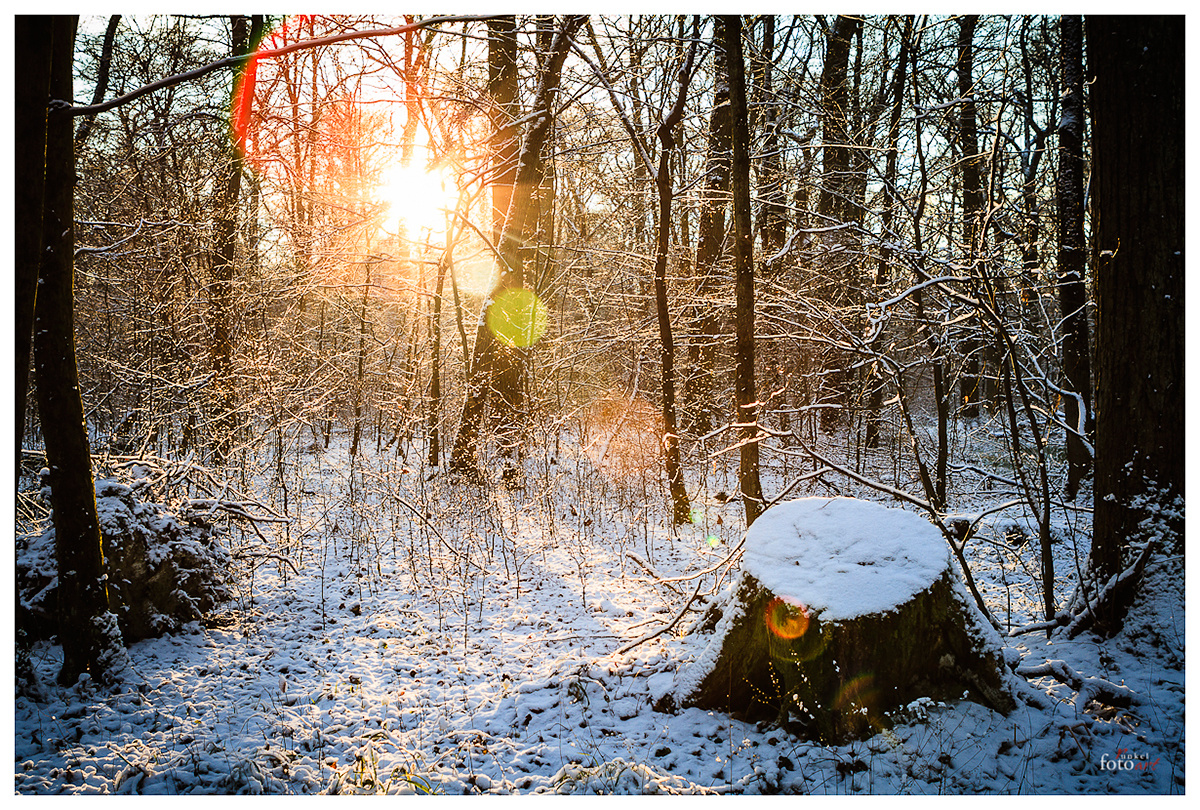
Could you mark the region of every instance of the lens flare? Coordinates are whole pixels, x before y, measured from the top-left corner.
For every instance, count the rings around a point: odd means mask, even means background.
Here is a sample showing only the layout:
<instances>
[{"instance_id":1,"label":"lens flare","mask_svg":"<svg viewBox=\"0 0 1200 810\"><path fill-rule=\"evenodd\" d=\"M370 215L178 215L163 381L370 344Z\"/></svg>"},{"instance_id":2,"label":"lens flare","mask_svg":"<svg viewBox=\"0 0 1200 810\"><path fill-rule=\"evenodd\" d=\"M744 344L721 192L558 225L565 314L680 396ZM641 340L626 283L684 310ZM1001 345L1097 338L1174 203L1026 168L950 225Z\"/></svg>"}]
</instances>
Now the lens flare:
<instances>
[{"instance_id":1,"label":"lens flare","mask_svg":"<svg viewBox=\"0 0 1200 810\"><path fill-rule=\"evenodd\" d=\"M809 616L805 606L794 600L790 600L776 596L767 606L765 613L765 622L770 632L782 639L798 639L806 633L810 622Z\"/></svg>"},{"instance_id":2,"label":"lens flare","mask_svg":"<svg viewBox=\"0 0 1200 810\"><path fill-rule=\"evenodd\" d=\"M875 712L878 702L878 691L874 684L874 676L868 672L859 675L844 683L840 689L834 701L834 705L837 710L845 714L862 713L872 722L876 721Z\"/></svg>"},{"instance_id":3,"label":"lens flare","mask_svg":"<svg viewBox=\"0 0 1200 810\"><path fill-rule=\"evenodd\" d=\"M496 338L511 347L524 348L531 346L541 339L549 324L548 310L535 293L525 288L513 288L501 292L488 307L486 320L488 328Z\"/></svg>"}]
</instances>

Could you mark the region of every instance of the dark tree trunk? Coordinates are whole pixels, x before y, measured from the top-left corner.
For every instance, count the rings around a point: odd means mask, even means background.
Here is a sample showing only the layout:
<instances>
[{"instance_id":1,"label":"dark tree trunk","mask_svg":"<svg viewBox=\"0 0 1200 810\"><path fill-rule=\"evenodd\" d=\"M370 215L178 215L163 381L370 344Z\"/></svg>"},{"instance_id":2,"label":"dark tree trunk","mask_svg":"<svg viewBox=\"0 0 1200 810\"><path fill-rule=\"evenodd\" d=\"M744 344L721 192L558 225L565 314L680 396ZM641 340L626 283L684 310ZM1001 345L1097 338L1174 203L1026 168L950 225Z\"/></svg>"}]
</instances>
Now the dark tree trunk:
<instances>
[{"instance_id":1,"label":"dark tree trunk","mask_svg":"<svg viewBox=\"0 0 1200 810\"><path fill-rule=\"evenodd\" d=\"M42 218L46 159L47 109L55 25L49 16L16 15L15 20L15 52L14 181L16 225L14 236L16 343L15 361L16 471L13 483L19 483L24 435L40 253L42 248Z\"/></svg>"},{"instance_id":2,"label":"dark tree trunk","mask_svg":"<svg viewBox=\"0 0 1200 810\"><path fill-rule=\"evenodd\" d=\"M894 252L892 231L895 211L899 133L908 63L909 45L912 36L913 24L913 15L906 15L901 36L897 65L893 80L893 96L887 134L887 153L883 185L884 202L882 216L882 242L875 280L878 285L886 285L891 277L891 266ZM878 448L880 440L880 413L883 401L884 383L874 365L868 381L869 391L867 409L867 421L864 443L867 448Z\"/></svg>"},{"instance_id":3,"label":"dark tree trunk","mask_svg":"<svg viewBox=\"0 0 1200 810\"><path fill-rule=\"evenodd\" d=\"M1182 505L1173 502L1184 493L1184 50L1184 17L1086 17L1086 26L1093 131L1093 234L1097 273L1095 512L1090 565L1100 587L1107 584L1126 567L1133 542L1148 541L1165 528L1174 540L1173 552L1183 555ZM1110 634L1120 627L1131 593L1124 598L1107 600L1100 607L1096 629ZM1176 509L1179 518L1167 518L1165 527L1148 525L1157 504Z\"/></svg>"},{"instance_id":4,"label":"dark tree trunk","mask_svg":"<svg viewBox=\"0 0 1200 810\"><path fill-rule=\"evenodd\" d=\"M838 15L830 31L820 83L822 134L822 181L817 206L820 227L846 226L821 236L828 250L820 259L822 272L827 282L825 294L830 305L855 308L860 300L859 270L855 246L856 238L849 225L862 222L862 208L856 204L857 196L851 133L851 88L849 80L849 60L851 46L861 27L862 19L856 16ZM842 420L849 404L852 372L848 367L850 359L845 353L834 349L824 357L826 388L824 403L831 406L820 410L823 429L831 430Z\"/></svg>"},{"instance_id":5,"label":"dark tree trunk","mask_svg":"<svg viewBox=\"0 0 1200 810\"><path fill-rule=\"evenodd\" d=\"M861 18L838 15L829 36L820 86L822 104L823 180L818 202L818 213L823 217L822 226L855 219L852 209L852 183L849 175L851 165L849 123L850 91L848 79L848 67L851 43L861 24Z\"/></svg>"},{"instance_id":6,"label":"dark tree trunk","mask_svg":"<svg viewBox=\"0 0 1200 810\"><path fill-rule=\"evenodd\" d=\"M705 300L717 292L720 282L719 264L725 232L725 211L728 203L731 147L730 118L723 17L713 17L714 27L713 42L714 76L713 104L708 126L705 177L700 200L695 269L698 316L689 353L691 369L687 390L689 410L693 415L692 428L702 435L712 430L717 347L720 339L720 321L717 307L707 304Z\"/></svg>"},{"instance_id":7,"label":"dark tree trunk","mask_svg":"<svg viewBox=\"0 0 1200 810\"><path fill-rule=\"evenodd\" d=\"M788 216L782 184L781 162L778 131L779 125L779 104L774 94L775 26L775 15L764 15L762 19L761 80L759 91L762 114L762 157L759 170L758 193L762 200L760 228L763 250L769 257L781 249L785 241Z\"/></svg>"},{"instance_id":8,"label":"dark tree trunk","mask_svg":"<svg viewBox=\"0 0 1200 810\"><path fill-rule=\"evenodd\" d=\"M368 307L371 284L371 271L372 263L369 257L365 269L362 298L360 304L358 345L354 394L354 420L349 454L352 459L357 456L362 435L363 419L363 406L365 394L365 378L368 326Z\"/></svg>"},{"instance_id":9,"label":"dark tree trunk","mask_svg":"<svg viewBox=\"0 0 1200 810\"><path fill-rule=\"evenodd\" d=\"M491 98L491 174L488 184L491 192L492 242L498 251L499 278L488 300L493 300L500 291L523 286L522 266L509 267L504 260L502 243L505 225L511 215L518 170L521 130L517 123L517 55L516 16L506 15L488 21L488 91ZM487 328L486 310L479 321L473 355L467 372L468 394L451 459L451 470L474 476L478 471L478 443L489 398L493 403L492 423L507 435L515 427L521 405L520 349L497 341Z\"/></svg>"},{"instance_id":10,"label":"dark tree trunk","mask_svg":"<svg viewBox=\"0 0 1200 810\"><path fill-rule=\"evenodd\" d=\"M927 498L938 512L944 510L947 502L948 480L950 394L947 390L945 368L944 337L935 332L925 305L924 291L918 288L913 295L918 317L918 332L927 346L931 371L937 430L936 458L932 475L920 454L916 431L912 423L910 406L904 403L905 395L902 377L897 380L901 383L900 397L923 487ZM914 141L919 173L919 186L916 205L912 213L913 239L916 256L924 253L923 223L928 187L928 171L923 145L920 117L914 119ZM919 51L914 41L911 77L914 105L921 102L916 62ZM916 264L915 280L919 283L929 280L929 275L921 264Z\"/></svg>"},{"instance_id":11,"label":"dark tree trunk","mask_svg":"<svg viewBox=\"0 0 1200 810\"><path fill-rule=\"evenodd\" d=\"M669 257L672 199L671 162L675 145L672 131L682 118L696 47L694 39L680 73L678 94L668 115L658 127L657 135L662 145L656 179L659 201L659 209L656 257L654 268L654 288L661 349L661 378L665 463L673 507L673 520L676 525L691 521L690 506L683 477L676 412L675 375L674 363L675 351L666 281L666 273Z\"/></svg>"},{"instance_id":12,"label":"dark tree trunk","mask_svg":"<svg viewBox=\"0 0 1200 810\"><path fill-rule=\"evenodd\" d=\"M959 20L958 51L956 67L959 94L961 101L959 115L959 142L962 153L962 169L961 173L963 212L962 232L968 263L973 264L981 254L976 243L980 236L979 225L984 203L980 165L973 73L974 50L973 40L978 21L978 15L965 15ZM980 358L984 344L973 330L963 342L964 368L960 382L961 413L966 418L976 418L979 413L979 398Z\"/></svg>"},{"instance_id":13,"label":"dark tree trunk","mask_svg":"<svg viewBox=\"0 0 1200 810\"><path fill-rule=\"evenodd\" d=\"M1068 389L1078 395L1064 397L1064 408L1067 425L1066 443L1068 465L1067 498L1073 501L1081 481L1091 473L1091 453L1087 446L1093 436L1093 421L1091 415L1091 381L1086 287L1084 277L1085 267L1083 130L1084 126L1082 18L1068 14L1060 19L1062 56L1063 110L1058 129L1059 149L1058 200L1059 239L1058 260L1058 289L1063 328L1062 366Z\"/></svg>"},{"instance_id":14,"label":"dark tree trunk","mask_svg":"<svg viewBox=\"0 0 1200 810\"><path fill-rule=\"evenodd\" d=\"M751 230L749 133L744 64L741 40L741 17L726 16L724 37L728 65L732 144L731 184L732 191L735 268L736 345L735 350L735 421L739 426L740 458L739 483L745 510L746 525L750 526L762 511L763 501L759 472L758 415L755 374L754 317L755 311L753 239Z\"/></svg>"},{"instance_id":15,"label":"dark tree trunk","mask_svg":"<svg viewBox=\"0 0 1200 810\"><path fill-rule=\"evenodd\" d=\"M904 107L904 90L906 81L910 43L913 27L913 16L909 15L904 18L904 26L901 35L897 66L894 75L887 139L887 153L883 186L884 202L882 216L884 242L880 250L880 258L876 275L876 283L882 285L889 282L891 275L891 262L894 251L891 231L895 215L895 210L899 134L901 118Z\"/></svg>"},{"instance_id":16,"label":"dark tree trunk","mask_svg":"<svg viewBox=\"0 0 1200 810\"><path fill-rule=\"evenodd\" d=\"M46 116L45 190L42 220L44 239L34 322L34 358L39 409L51 490L59 585L59 639L63 649L63 663L58 678L62 684L74 683L85 670L101 681L111 677L112 651L122 645L115 618L109 612L88 438L78 380L73 321L73 197L75 174L72 119L65 110ZM49 84L51 98L70 101L73 94L73 66L76 17L53 17L52 51Z\"/></svg>"},{"instance_id":17,"label":"dark tree trunk","mask_svg":"<svg viewBox=\"0 0 1200 810\"><path fill-rule=\"evenodd\" d=\"M429 441L427 464L434 469L440 467L441 451L441 439L440 422L442 406L441 378L442 330L441 326L442 302L446 272L453 262L452 249L448 238L447 248L438 263L430 324L432 348L431 353L430 407L428 431Z\"/></svg>"},{"instance_id":18,"label":"dark tree trunk","mask_svg":"<svg viewBox=\"0 0 1200 810\"><path fill-rule=\"evenodd\" d=\"M212 335L210 347L211 361L214 373L215 442L214 446L215 460L219 465L228 459L232 442L235 408L232 374L233 340L233 284L237 263L237 212L240 198L243 158L239 144L232 140L229 145L219 207L214 224L214 240L211 258L212 275L209 304ZM232 16L231 54L235 56L248 55L250 47L250 33L245 16ZM234 99L236 104L240 82L245 70L244 65L236 71L234 81ZM260 16L255 21L256 32L261 32L262 20ZM248 117L249 110L241 110L240 114Z\"/></svg>"},{"instance_id":19,"label":"dark tree trunk","mask_svg":"<svg viewBox=\"0 0 1200 810\"><path fill-rule=\"evenodd\" d=\"M521 144L521 130L516 122L519 117L516 17L509 15L489 22L488 66L489 70L488 88L493 100L492 213L493 243L501 250L499 290L525 286L523 256L505 254L504 225L514 214L513 203L518 176L518 166ZM505 473L510 479L515 473L519 441L517 437L523 409L526 365L524 348L500 345L492 356L493 377L490 386L494 396L490 423L505 458ZM541 155L535 160L540 167Z\"/></svg>"}]
</instances>

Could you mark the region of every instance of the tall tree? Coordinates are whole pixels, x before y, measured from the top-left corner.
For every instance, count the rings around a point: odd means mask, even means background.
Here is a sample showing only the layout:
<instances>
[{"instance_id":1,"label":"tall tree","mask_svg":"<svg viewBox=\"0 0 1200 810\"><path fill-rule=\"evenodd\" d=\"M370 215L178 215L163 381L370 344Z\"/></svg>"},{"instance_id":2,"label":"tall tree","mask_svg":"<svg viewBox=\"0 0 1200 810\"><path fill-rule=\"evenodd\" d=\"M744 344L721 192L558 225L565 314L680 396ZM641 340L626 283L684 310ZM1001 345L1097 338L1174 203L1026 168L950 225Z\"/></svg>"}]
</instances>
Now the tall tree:
<instances>
[{"instance_id":1,"label":"tall tree","mask_svg":"<svg viewBox=\"0 0 1200 810\"><path fill-rule=\"evenodd\" d=\"M104 37L92 102L93 105L101 103L108 90L113 51L117 31L122 15L115 14L110 16ZM77 154L90 135L95 120L94 116L84 117L75 133L75 147Z\"/></svg>"},{"instance_id":2,"label":"tall tree","mask_svg":"<svg viewBox=\"0 0 1200 810\"><path fill-rule=\"evenodd\" d=\"M936 422L936 447L933 473L919 454L917 433L908 417L909 406L902 407L922 484L929 502L939 512L947 506L949 445L949 395L946 382L945 335L934 330L936 319L929 314L924 290L918 285L913 294L917 317L918 332L928 351ZM918 185L914 196L916 201L910 215L913 238L915 280L919 285L931 279L924 262L925 240L923 231L929 194L929 168L924 145L924 136L921 115L913 118L914 128L913 144L916 156ZM912 44L910 77L914 107L922 103L918 66L921 33L918 25ZM900 399L906 397L901 375Z\"/></svg>"},{"instance_id":3,"label":"tall tree","mask_svg":"<svg viewBox=\"0 0 1200 810\"><path fill-rule=\"evenodd\" d=\"M719 309L707 301L718 289L721 274L718 267L725 235L725 211L728 203L731 144L727 59L724 34L725 18L717 15L713 20L714 84L712 106L708 125L704 180L700 199L697 240L694 266L698 315L689 352L691 371L687 388L689 410L693 415L693 429L703 434L712 430L716 359L720 333Z\"/></svg>"},{"instance_id":4,"label":"tall tree","mask_svg":"<svg viewBox=\"0 0 1200 810\"><path fill-rule=\"evenodd\" d=\"M49 68L48 82L41 76L30 75L35 87L48 87L52 107L49 116L44 114L49 98L42 96L41 111L26 110L45 122L44 180L43 237L34 319L34 361L39 412L48 469L57 557L59 638L63 648L63 661L58 678L60 683L73 684L84 671L102 682L114 676L122 644L115 617L109 612L88 436L79 386L74 333L73 277L74 273L74 231L73 198L75 178L73 120L68 111L73 94L74 45L77 17L61 16L51 20L51 60L37 64ZM23 218L32 215L17 209L17 231L23 230Z\"/></svg>"},{"instance_id":5,"label":"tall tree","mask_svg":"<svg viewBox=\"0 0 1200 810\"><path fill-rule=\"evenodd\" d=\"M882 190L884 200L881 217L881 227L883 238L875 278L876 285L885 285L890 281L894 249L893 227L895 220L897 192L897 172L899 153L899 134L908 64L910 42L913 30L913 15L906 15L901 33L897 65L893 76L891 108L888 121L885 167ZM880 440L880 412L882 407L884 388L878 364L873 364L868 379L869 387L864 445L869 448L878 448Z\"/></svg>"},{"instance_id":6,"label":"tall tree","mask_svg":"<svg viewBox=\"0 0 1200 810\"><path fill-rule=\"evenodd\" d=\"M962 217L962 237L968 260L971 265L982 255L977 242L981 235L979 224L983 214L984 201L978 139L977 115L974 94L974 37L978 22L978 15L963 15L959 21L956 69L959 95L958 136L961 153ZM960 382L961 413L965 418L978 417L979 401L980 355L982 351L982 343L973 329L964 342L964 369Z\"/></svg>"},{"instance_id":7,"label":"tall tree","mask_svg":"<svg viewBox=\"0 0 1200 810\"><path fill-rule=\"evenodd\" d=\"M492 203L492 242L498 245L510 207L517 176L520 133L518 124L517 87L518 89L516 16L506 15L488 21L488 92L490 97L491 139L491 175L489 184Z\"/></svg>"},{"instance_id":8,"label":"tall tree","mask_svg":"<svg viewBox=\"0 0 1200 810\"><path fill-rule=\"evenodd\" d=\"M17 15L15 19L15 63L14 173L15 211L19 220L14 235L16 342L15 364L16 464L14 482L19 481L27 402L39 262L42 246L42 218L46 160L47 112L55 26L50 16Z\"/></svg>"},{"instance_id":9,"label":"tall tree","mask_svg":"<svg viewBox=\"0 0 1200 810\"><path fill-rule=\"evenodd\" d=\"M231 446L235 408L232 374L233 342L233 285L237 264L237 219L243 170L242 144L235 138L230 138L214 228L214 240L210 257L212 278L209 301L211 330L210 354L214 377L216 420L215 457L219 464L227 460ZM263 20L262 15L255 15L252 31L245 16L236 15L231 18L231 52L234 57L246 57L262 34ZM241 94L241 84L247 74L244 63L234 74L231 107L236 109L236 119L247 120L250 110L238 106L239 99L246 105L253 97L253 92Z\"/></svg>"},{"instance_id":10,"label":"tall tree","mask_svg":"<svg viewBox=\"0 0 1200 810\"><path fill-rule=\"evenodd\" d=\"M1090 566L1099 586L1110 588L1097 607L1097 629L1110 634L1120 627L1138 578L1119 579L1138 544L1169 538L1173 553L1184 554L1181 499L1184 491L1184 206L1184 17L1087 16L1085 23L1089 67L1094 77L1090 90L1093 136L1093 241L1097 276L1095 502Z\"/></svg>"},{"instance_id":11,"label":"tall tree","mask_svg":"<svg viewBox=\"0 0 1200 810\"><path fill-rule=\"evenodd\" d=\"M657 135L662 146L654 178L659 197L659 211L654 270L654 289L660 337L661 381L663 409L665 464L672 501L674 524L691 522L690 508L681 465L676 409L675 351L666 281L667 265L669 260L673 194L671 165L676 144L672 131L682 121L696 51L697 39L694 35L678 75L678 89L672 107L657 129ZM699 25L697 20L695 27L697 34Z\"/></svg>"},{"instance_id":12,"label":"tall tree","mask_svg":"<svg viewBox=\"0 0 1200 810\"><path fill-rule=\"evenodd\" d=\"M497 246L501 265L500 272L479 319L472 359L468 372L467 391L458 432L452 449L450 467L455 472L473 477L478 476L479 448L483 418L489 399L498 392L503 397L503 383L525 361L527 347L503 339L495 334L493 315L503 318L504 314L496 304L506 293L523 288L522 252L530 223L533 193L543 172L540 164L554 115L554 102L557 95L562 66L574 35L586 18L578 14L565 17L554 39L550 56L541 72L539 89L532 108L534 113L518 154L515 181L507 217ZM504 400L501 404L502 418L514 420L517 416L503 406ZM537 317L530 310L525 317Z\"/></svg>"},{"instance_id":13,"label":"tall tree","mask_svg":"<svg viewBox=\"0 0 1200 810\"><path fill-rule=\"evenodd\" d=\"M741 17L734 15L725 17L724 39L728 66L732 145L731 178L735 264L736 336L735 361L735 414L740 446L739 483L745 511L746 526L751 525L764 508L759 472L758 407L755 378L754 323L755 304L752 230L751 225L749 132Z\"/></svg>"},{"instance_id":14,"label":"tall tree","mask_svg":"<svg viewBox=\"0 0 1200 810\"><path fill-rule=\"evenodd\" d=\"M849 70L851 46L862 25L862 17L838 15L828 33L825 58L819 85L821 103L822 181L817 207L821 227L832 229L821 238L826 250L820 262L827 282L825 297L836 307L855 307L858 303L858 257L852 249L856 239L851 228L862 220L862 208L856 204L856 188L851 131L851 88ZM851 359L834 348L825 359L826 404L830 406L821 410L821 423L828 431L840 420L849 403L851 372L849 366Z\"/></svg>"},{"instance_id":15,"label":"tall tree","mask_svg":"<svg viewBox=\"0 0 1200 810\"><path fill-rule=\"evenodd\" d=\"M1063 110L1058 126L1059 154L1058 191L1057 195L1059 231L1058 262L1058 292L1063 327L1062 366L1070 394L1063 399L1067 426L1066 447L1068 464L1067 497L1073 501L1083 478L1091 471L1091 454L1088 447L1093 433L1087 297L1084 275L1086 248L1084 225L1084 182L1083 137L1084 126L1082 17L1064 14L1060 19L1060 37L1062 56Z\"/></svg>"}]
</instances>

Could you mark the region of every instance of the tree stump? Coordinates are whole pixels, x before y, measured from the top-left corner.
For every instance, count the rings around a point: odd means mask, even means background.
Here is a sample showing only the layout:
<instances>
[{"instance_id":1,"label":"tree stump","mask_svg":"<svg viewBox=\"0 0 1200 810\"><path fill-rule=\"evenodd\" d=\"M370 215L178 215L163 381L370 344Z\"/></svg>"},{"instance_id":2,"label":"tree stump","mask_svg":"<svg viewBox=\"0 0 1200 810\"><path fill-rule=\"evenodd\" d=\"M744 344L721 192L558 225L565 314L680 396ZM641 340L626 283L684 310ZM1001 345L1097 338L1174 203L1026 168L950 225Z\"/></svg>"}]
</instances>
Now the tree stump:
<instances>
[{"instance_id":1,"label":"tree stump","mask_svg":"<svg viewBox=\"0 0 1200 810\"><path fill-rule=\"evenodd\" d=\"M1003 678L1003 658L1000 637L981 615L951 568L947 545L935 527L916 514L848 498L810 498L781 503L764 513L747 532L741 574L708 645L695 662L680 672L660 706L681 705L721 710L750 719L776 719L815 740L836 743L873 734L887 725L887 712L925 696L941 700L965 697L1006 714L1015 704Z\"/></svg>"}]
</instances>

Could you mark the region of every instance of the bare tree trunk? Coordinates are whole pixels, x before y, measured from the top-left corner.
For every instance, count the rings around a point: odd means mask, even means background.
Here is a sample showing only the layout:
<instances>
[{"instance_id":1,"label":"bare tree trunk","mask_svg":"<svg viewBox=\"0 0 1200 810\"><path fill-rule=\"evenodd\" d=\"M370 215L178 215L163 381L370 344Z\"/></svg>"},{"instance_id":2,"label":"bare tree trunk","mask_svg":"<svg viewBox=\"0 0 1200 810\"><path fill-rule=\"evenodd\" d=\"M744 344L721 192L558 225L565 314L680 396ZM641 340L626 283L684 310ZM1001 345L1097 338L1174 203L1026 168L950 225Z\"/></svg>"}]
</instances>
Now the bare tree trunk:
<instances>
[{"instance_id":1,"label":"bare tree trunk","mask_svg":"<svg viewBox=\"0 0 1200 810\"><path fill-rule=\"evenodd\" d=\"M236 266L237 216L243 168L243 157L237 143L230 141L218 212L214 226L214 242L211 256L212 278L209 303L212 335L210 349L214 378L216 417L214 421L215 440L214 449L217 464L227 461L232 442L236 408L234 400L232 372L233 338L232 330L233 308L233 281ZM232 33L231 48L233 56L249 54L250 37L245 16L236 15L231 18ZM236 100L240 81L246 69L244 65L235 72L234 95ZM261 32L262 17L255 20L256 33Z\"/></svg>"},{"instance_id":2,"label":"bare tree trunk","mask_svg":"<svg viewBox=\"0 0 1200 810\"><path fill-rule=\"evenodd\" d=\"M368 257L365 266L365 274L362 298L360 304L358 345L354 394L354 420L349 454L352 459L357 456L362 433L363 422L362 418L365 389L365 372L367 348L368 321L367 316L371 278L372 257Z\"/></svg>"},{"instance_id":3,"label":"bare tree trunk","mask_svg":"<svg viewBox=\"0 0 1200 810\"><path fill-rule=\"evenodd\" d=\"M1184 207L1184 17L1086 17L1088 64L1095 77L1090 87L1093 128L1094 249L1097 255L1096 414L1095 503L1090 569L1103 587L1127 567L1130 544L1160 536L1172 543L1171 553L1183 555L1182 499L1184 491ZM1128 591L1097 606L1097 629L1108 634L1119 630L1137 581Z\"/></svg>"},{"instance_id":4,"label":"bare tree trunk","mask_svg":"<svg viewBox=\"0 0 1200 810\"><path fill-rule=\"evenodd\" d=\"M897 66L894 75L891 110L889 118L883 190L884 199L881 230L883 239L875 280L877 285L887 284L891 276L891 265L894 252L892 230L895 212L899 132L908 64L909 50L913 27L913 15L906 15L901 35ZM877 369L873 364L868 379L869 392L867 407L867 422L863 445L869 448L878 448L880 439L880 413L883 401L884 383Z\"/></svg>"},{"instance_id":5,"label":"bare tree trunk","mask_svg":"<svg viewBox=\"0 0 1200 810\"><path fill-rule=\"evenodd\" d=\"M850 156L849 109L850 95L847 77L851 42L861 24L860 18L839 14L829 35L820 86L822 104L823 180L818 202L818 212L824 218L823 225L848 221L853 218L851 208Z\"/></svg>"},{"instance_id":6,"label":"bare tree trunk","mask_svg":"<svg viewBox=\"0 0 1200 810\"><path fill-rule=\"evenodd\" d=\"M973 39L978 21L978 15L965 15L959 20L958 53L956 66L959 96L962 100L959 113L959 140L962 153L963 240L969 263L973 264L981 255L976 243L980 236L979 224L984 204L980 166L973 73ZM973 331L964 342L965 365L960 382L961 413L966 418L976 418L979 412L979 383L983 343ZM978 329L978 319L973 319L974 326L968 328Z\"/></svg>"},{"instance_id":7,"label":"bare tree trunk","mask_svg":"<svg viewBox=\"0 0 1200 810\"><path fill-rule=\"evenodd\" d=\"M916 447L917 435L910 422L909 428L924 490L931 505L940 513L947 505L949 440L948 426L950 406L945 377L944 337L935 333L924 303L924 291L919 289L913 294L918 316L918 329L929 350L936 415L937 437L934 472L930 474ZM912 215L915 254L921 256L924 251L922 229L928 188L927 169L919 116L915 120L914 143L918 161L919 181L916 206ZM916 63L918 51L914 42L912 78L914 105L920 102ZM918 265L916 269L916 282L924 282L930 277L924 268ZM904 405L907 420L909 409Z\"/></svg>"},{"instance_id":8,"label":"bare tree trunk","mask_svg":"<svg viewBox=\"0 0 1200 810\"><path fill-rule=\"evenodd\" d=\"M735 389L735 421L739 426L740 457L739 480L747 526L751 525L764 508L759 472L758 407L755 378L754 318L755 309L753 240L751 231L749 134L744 65L741 37L741 17L734 15L725 17L725 43L728 68L731 117L732 151L731 183L733 202L736 308Z\"/></svg>"},{"instance_id":9,"label":"bare tree trunk","mask_svg":"<svg viewBox=\"0 0 1200 810\"><path fill-rule=\"evenodd\" d=\"M761 76L759 91L762 114L763 143L758 182L759 195L762 200L761 213L761 229L763 250L769 256L779 251L784 244L788 216L782 186L781 164L778 129L780 104L774 96L775 24L775 15L764 15L762 19Z\"/></svg>"},{"instance_id":10,"label":"bare tree trunk","mask_svg":"<svg viewBox=\"0 0 1200 810\"><path fill-rule=\"evenodd\" d=\"M22 445L24 438L39 263L42 246L42 222L46 169L47 109L55 27L52 17L46 16L17 15L15 19L15 86L14 147L15 155L14 186L17 223L14 234L16 284L15 289L16 340L15 369L16 462L14 484L19 484Z\"/></svg>"},{"instance_id":11,"label":"bare tree trunk","mask_svg":"<svg viewBox=\"0 0 1200 810\"><path fill-rule=\"evenodd\" d=\"M1060 18L1064 93L1063 110L1058 129L1059 146L1058 209L1059 216L1058 289L1063 326L1062 364L1069 390L1076 395L1063 398L1067 425L1066 444L1068 465L1067 498L1073 500L1083 479L1091 473L1091 455L1088 447L1093 435L1087 296L1084 277L1086 243L1084 234L1083 201L1084 188L1083 133L1084 128L1082 19L1078 16L1067 15Z\"/></svg>"},{"instance_id":12,"label":"bare tree trunk","mask_svg":"<svg viewBox=\"0 0 1200 810\"><path fill-rule=\"evenodd\" d=\"M79 386L75 347L73 293L74 251L73 196L75 177L72 118L63 110L46 117L45 192L42 218L44 238L34 321L34 353L40 419L45 446L54 523L59 586L58 591L59 638L63 648L63 663L57 680L72 685L85 670L101 681L111 678L115 652L121 648L120 630L108 607L103 556L91 466L90 449ZM71 101L76 17L53 17L49 92L53 98Z\"/></svg>"},{"instance_id":13,"label":"bare tree trunk","mask_svg":"<svg viewBox=\"0 0 1200 810\"><path fill-rule=\"evenodd\" d=\"M682 118L697 44L694 38L678 77L679 90L672 109L657 129L657 135L662 145L656 179L659 201L659 209L656 258L654 268L654 287L661 346L661 376L665 462L673 507L673 519L675 524L691 522L690 506L683 477L676 412L675 375L674 363L675 352L666 282L666 272L669 256L672 197L671 159L675 144L672 131Z\"/></svg>"},{"instance_id":14,"label":"bare tree trunk","mask_svg":"<svg viewBox=\"0 0 1200 810\"><path fill-rule=\"evenodd\" d=\"M817 206L821 227L845 226L821 236L828 249L821 258L823 273L829 281L826 294L834 306L853 306L858 303L857 257L849 249L855 238L846 226L862 220L862 210L856 203L850 128L850 85L848 79L850 47L862 24L861 17L838 15L829 34L820 83L822 140L822 182ZM821 424L830 431L842 419L849 404L851 372L847 367L848 359L843 352L833 349L823 360L826 388L825 401L833 407L821 409Z\"/></svg>"},{"instance_id":15,"label":"bare tree trunk","mask_svg":"<svg viewBox=\"0 0 1200 810\"><path fill-rule=\"evenodd\" d=\"M121 18L118 13L110 16L103 43L96 83L91 104L95 105L102 102L107 92L116 32ZM82 148L91 132L95 120L94 116L88 116L83 118L74 136L75 149L77 154Z\"/></svg>"}]
</instances>

